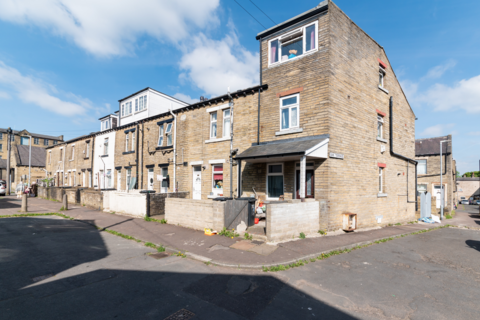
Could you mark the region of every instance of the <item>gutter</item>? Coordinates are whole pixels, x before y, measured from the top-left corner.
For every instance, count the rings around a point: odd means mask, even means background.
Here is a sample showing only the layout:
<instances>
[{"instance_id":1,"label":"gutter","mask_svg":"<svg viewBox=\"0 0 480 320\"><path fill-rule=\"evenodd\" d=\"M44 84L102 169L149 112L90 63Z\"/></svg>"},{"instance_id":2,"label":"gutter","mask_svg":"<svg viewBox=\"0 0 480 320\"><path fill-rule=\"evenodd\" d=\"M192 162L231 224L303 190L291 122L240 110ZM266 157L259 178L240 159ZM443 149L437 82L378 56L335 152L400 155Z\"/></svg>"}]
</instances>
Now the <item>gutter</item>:
<instances>
[{"instance_id":1,"label":"gutter","mask_svg":"<svg viewBox=\"0 0 480 320\"><path fill-rule=\"evenodd\" d=\"M390 123L389 123L390 145L390 154L393 156L404 160L407 161L407 203L415 203L415 211L418 211L418 203L417 199L416 188L418 181L417 166L418 162L417 161L404 156L394 152L393 145L393 98L394 97L390 96L389 107L389 113L390 120L389 118ZM408 182L408 174L409 176L408 167L408 163L411 163L415 165L415 201L409 201L408 198L408 187L409 189Z\"/></svg>"}]
</instances>

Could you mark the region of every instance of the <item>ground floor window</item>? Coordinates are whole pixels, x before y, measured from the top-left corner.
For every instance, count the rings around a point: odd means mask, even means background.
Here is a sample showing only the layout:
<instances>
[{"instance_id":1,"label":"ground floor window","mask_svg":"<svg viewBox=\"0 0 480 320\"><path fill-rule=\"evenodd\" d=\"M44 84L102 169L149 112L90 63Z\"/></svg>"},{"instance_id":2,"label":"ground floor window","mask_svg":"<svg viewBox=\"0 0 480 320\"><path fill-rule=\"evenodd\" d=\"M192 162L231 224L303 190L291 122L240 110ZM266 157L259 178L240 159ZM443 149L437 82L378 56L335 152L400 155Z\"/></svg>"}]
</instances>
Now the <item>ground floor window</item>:
<instances>
[{"instance_id":1,"label":"ground floor window","mask_svg":"<svg viewBox=\"0 0 480 320\"><path fill-rule=\"evenodd\" d=\"M383 177L383 169L385 168L380 167L379 170L379 193L383 193L384 188Z\"/></svg>"},{"instance_id":2,"label":"ground floor window","mask_svg":"<svg viewBox=\"0 0 480 320\"><path fill-rule=\"evenodd\" d=\"M162 168L161 169L162 180L161 185L161 192L163 193L167 193L168 191L168 167L164 167Z\"/></svg>"},{"instance_id":3,"label":"ground floor window","mask_svg":"<svg viewBox=\"0 0 480 320\"><path fill-rule=\"evenodd\" d=\"M88 173L88 184L91 189L92 186L92 173L90 170Z\"/></svg>"},{"instance_id":4,"label":"ground floor window","mask_svg":"<svg viewBox=\"0 0 480 320\"><path fill-rule=\"evenodd\" d=\"M112 186L112 170L108 169L110 170L107 170L106 178L107 180L107 188L111 188Z\"/></svg>"},{"instance_id":5,"label":"ground floor window","mask_svg":"<svg viewBox=\"0 0 480 320\"><path fill-rule=\"evenodd\" d=\"M267 164L267 198L279 198L284 193L283 164Z\"/></svg>"},{"instance_id":6,"label":"ground floor window","mask_svg":"<svg viewBox=\"0 0 480 320\"><path fill-rule=\"evenodd\" d=\"M213 175L212 179L213 183L212 190L215 196L216 195L223 195L223 164L219 164L217 165L212 165L212 175Z\"/></svg>"},{"instance_id":7,"label":"ground floor window","mask_svg":"<svg viewBox=\"0 0 480 320\"><path fill-rule=\"evenodd\" d=\"M117 190L121 190L121 170L117 170Z\"/></svg>"},{"instance_id":8,"label":"ground floor window","mask_svg":"<svg viewBox=\"0 0 480 320\"><path fill-rule=\"evenodd\" d=\"M417 187L417 192L422 193L428 192L427 191L427 184L418 184Z\"/></svg>"},{"instance_id":9,"label":"ground floor window","mask_svg":"<svg viewBox=\"0 0 480 320\"><path fill-rule=\"evenodd\" d=\"M130 186L131 182L131 169L127 169L126 176L126 185L128 190L132 189L133 187Z\"/></svg>"}]
</instances>

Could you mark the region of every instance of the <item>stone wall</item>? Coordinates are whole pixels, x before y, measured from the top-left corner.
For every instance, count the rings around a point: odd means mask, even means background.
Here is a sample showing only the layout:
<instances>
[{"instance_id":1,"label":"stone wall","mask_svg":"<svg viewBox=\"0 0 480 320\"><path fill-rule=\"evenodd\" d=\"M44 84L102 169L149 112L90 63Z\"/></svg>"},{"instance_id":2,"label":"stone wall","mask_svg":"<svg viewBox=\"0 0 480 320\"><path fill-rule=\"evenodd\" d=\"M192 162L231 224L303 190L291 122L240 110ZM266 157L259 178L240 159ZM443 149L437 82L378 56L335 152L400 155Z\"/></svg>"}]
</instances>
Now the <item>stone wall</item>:
<instances>
[{"instance_id":1,"label":"stone wall","mask_svg":"<svg viewBox=\"0 0 480 320\"><path fill-rule=\"evenodd\" d=\"M168 198L180 198L182 199L189 198L189 192L171 192L173 193L169 193L151 194L149 196L149 203L147 204L149 207L149 215L152 216L158 216L165 215L165 200Z\"/></svg>"},{"instance_id":2,"label":"stone wall","mask_svg":"<svg viewBox=\"0 0 480 320\"><path fill-rule=\"evenodd\" d=\"M458 192L458 200L460 200L462 196L463 198L464 196L467 201L471 197L475 197L477 200L480 195L480 178L476 177L474 178L457 178Z\"/></svg>"},{"instance_id":3,"label":"stone wall","mask_svg":"<svg viewBox=\"0 0 480 320\"><path fill-rule=\"evenodd\" d=\"M298 238L302 231L306 236L315 234L318 232L319 220L319 202L307 199L306 202L300 202L300 200L294 200L294 202L273 203L267 204L266 221L266 230L267 240L270 242L275 242L289 240L293 238Z\"/></svg>"},{"instance_id":4,"label":"stone wall","mask_svg":"<svg viewBox=\"0 0 480 320\"><path fill-rule=\"evenodd\" d=\"M43 198L56 200L61 202L62 200L63 202L63 196L68 188L48 187L38 187L38 196Z\"/></svg>"},{"instance_id":5,"label":"stone wall","mask_svg":"<svg viewBox=\"0 0 480 320\"><path fill-rule=\"evenodd\" d=\"M103 210L103 193L99 191L97 191L93 189L81 189L79 193L79 198L80 202L79 203L80 205L89 207L98 210Z\"/></svg>"},{"instance_id":6,"label":"stone wall","mask_svg":"<svg viewBox=\"0 0 480 320\"><path fill-rule=\"evenodd\" d=\"M221 231L224 226L224 218L225 202L214 201L210 200L197 200L185 199L167 198L165 202L165 218L168 224L177 225L203 231L206 228L211 228L217 231Z\"/></svg>"}]
</instances>

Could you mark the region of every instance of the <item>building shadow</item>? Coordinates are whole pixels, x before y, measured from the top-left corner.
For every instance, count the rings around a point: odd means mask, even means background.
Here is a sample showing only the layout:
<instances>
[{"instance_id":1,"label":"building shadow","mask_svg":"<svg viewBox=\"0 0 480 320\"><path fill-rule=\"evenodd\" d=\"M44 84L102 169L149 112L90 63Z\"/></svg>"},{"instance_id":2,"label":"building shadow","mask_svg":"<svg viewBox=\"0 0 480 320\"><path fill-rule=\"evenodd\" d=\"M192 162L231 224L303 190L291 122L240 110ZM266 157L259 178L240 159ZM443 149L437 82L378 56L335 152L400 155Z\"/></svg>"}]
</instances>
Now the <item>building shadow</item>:
<instances>
[{"instance_id":1,"label":"building shadow","mask_svg":"<svg viewBox=\"0 0 480 320\"><path fill-rule=\"evenodd\" d=\"M23 218L0 219L0 308L3 319L124 319L165 319L185 308L191 316L180 319L316 319L356 319L350 315L314 298L269 275L195 273L178 270L168 272L129 270L123 268L88 270L88 263L108 257L109 251L99 231L86 223L75 221L56 219L50 217L36 218ZM81 264L73 271L69 276L70 269ZM60 279L54 277L64 271Z\"/></svg>"},{"instance_id":2,"label":"building shadow","mask_svg":"<svg viewBox=\"0 0 480 320\"><path fill-rule=\"evenodd\" d=\"M480 252L480 241L474 240L467 240L466 242L467 246Z\"/></svg>"},{"instance_id":3,"label":"building shadow","mask_svg":"<svg viewBox=\"0 0 480 320\"><path fill-rule=\"evenodd\" d=\"M22 200L21 198L17 198L16 195L14 196L0 196L0 209L7 209L16 208L20 209L21 207Z\"/></svg>"}]
</instances>

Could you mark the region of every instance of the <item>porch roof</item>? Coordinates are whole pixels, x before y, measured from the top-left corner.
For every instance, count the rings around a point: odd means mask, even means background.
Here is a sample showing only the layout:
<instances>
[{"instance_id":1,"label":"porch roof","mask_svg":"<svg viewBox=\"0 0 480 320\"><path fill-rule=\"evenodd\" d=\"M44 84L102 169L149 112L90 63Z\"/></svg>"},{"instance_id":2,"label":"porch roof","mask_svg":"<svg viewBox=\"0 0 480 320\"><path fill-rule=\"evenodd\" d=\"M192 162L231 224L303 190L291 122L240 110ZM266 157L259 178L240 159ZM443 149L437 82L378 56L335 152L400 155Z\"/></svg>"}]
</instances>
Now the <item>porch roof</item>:
<instances>
[{"instance_id":1,"label":"porch roof","mask_svg":"<svg viewBox=\"0 0 480 320\"><path fill-rule=\"evenodd\" d=\"M275 141L263 142L258 145L254 144L249 148L244 151L235 158L237 160L251 161L255 159L261 159L265 160L268 158L283 158L284 160L297 159L302 156L306 156L312 158L327 158L329 135L325 134L326 135L318 135L299 138L280 140Z\"/></svg>"}]
</instances>

